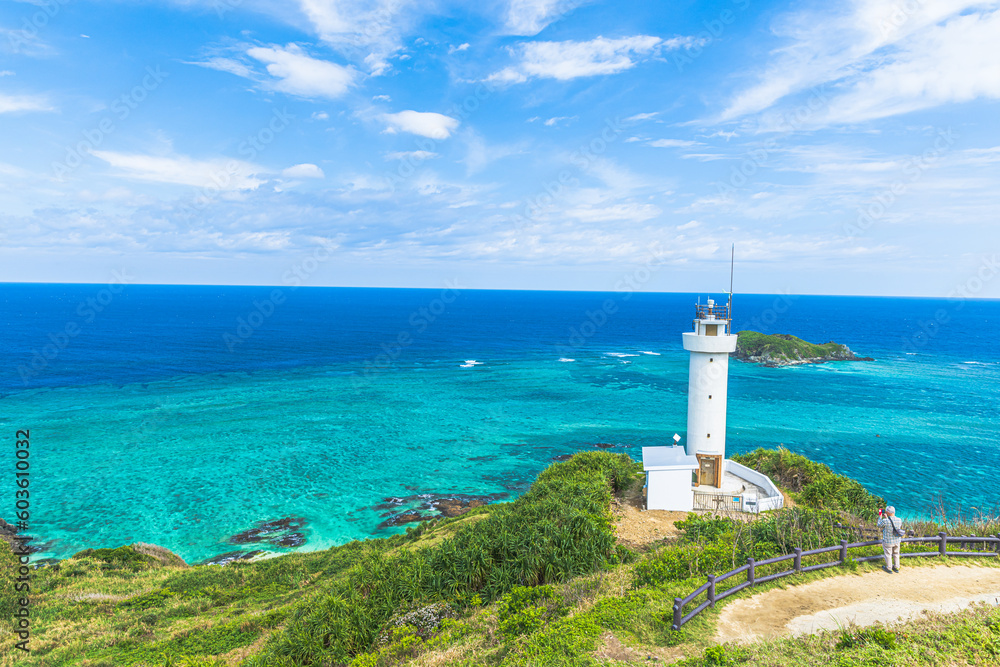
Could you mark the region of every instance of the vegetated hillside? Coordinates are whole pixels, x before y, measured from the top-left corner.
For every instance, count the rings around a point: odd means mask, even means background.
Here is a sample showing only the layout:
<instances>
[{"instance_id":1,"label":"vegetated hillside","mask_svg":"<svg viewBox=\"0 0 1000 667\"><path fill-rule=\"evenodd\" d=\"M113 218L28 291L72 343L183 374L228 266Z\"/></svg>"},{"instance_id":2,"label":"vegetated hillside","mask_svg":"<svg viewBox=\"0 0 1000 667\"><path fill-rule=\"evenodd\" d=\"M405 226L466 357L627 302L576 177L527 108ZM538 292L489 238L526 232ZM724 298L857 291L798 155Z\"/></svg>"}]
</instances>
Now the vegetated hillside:
<instances>
[{"instance_id":1,"label":"vegetated hillside","mask_svg":"<svg viewBox=\"0 0 1000 667\"><path fill-rule=\"evenodd\" d=\"M421 524L394 538L356 542L322 551L219 566L186 567L147 546L92 550L32 573L32 654L20 655L9 640L0 645L0 665L134 665L245 666L534 665L656 664L685 656L683 665L831 664L870 664L876 654L900 664L937 664L912 647L921 646L931 655L944 631L971 663L985 664L1000 625L1000 612L975 611L956 624L913 625L904 641L893 634L846 633L837 638L772 641L767 649L792 660L775 662L766 651L712 645L715 611L711 609L675 632L670 629L673 600L703 583L705 573L721 573L754 558L830 544L851 537L835 523L850 516L865 516L882 502L853 482L793 453L756 451L741 460L791 482L789 491L801 506L768 513L749 524L734 517L691 515L679 525L684 534L638 554L615 544L610 508L613 493L623 493L641 480L640 467L623 455L585 452L545 470L526 494L513 502L482 507L459 518ZM11 591L14 562L5 544L0 544L0 586ZM0 613L9 620L15 603L6 595L0 598ZM835 575L834 569L803 575L801 580ZM762 565L758 577L773 571Z\"/></svg>"},{"instance_id":2,"label":"vegetated hillside","mask_svg":"<svg viewBox=\"0 0 1000 667\"><path fill-rule=\"evenodd\" d=\"M829 361L871 361L871 357L857 357L846 345L836 343L832 341L821 345L810 343L799 338L788 334L764 334L753 331L739 331L735 357L743 362L760 363L766 366L776 366L809 363L821 363Z\"/></svg>"}]
</instances>

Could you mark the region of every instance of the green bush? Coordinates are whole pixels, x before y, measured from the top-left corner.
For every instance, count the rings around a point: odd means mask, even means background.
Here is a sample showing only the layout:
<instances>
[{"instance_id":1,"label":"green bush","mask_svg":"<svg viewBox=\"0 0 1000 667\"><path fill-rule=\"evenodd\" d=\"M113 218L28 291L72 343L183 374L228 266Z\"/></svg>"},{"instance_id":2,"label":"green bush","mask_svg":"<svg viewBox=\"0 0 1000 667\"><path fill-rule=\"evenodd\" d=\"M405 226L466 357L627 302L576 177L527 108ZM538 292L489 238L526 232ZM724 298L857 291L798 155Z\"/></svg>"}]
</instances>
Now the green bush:
<instances>
[{"instance_id":1,"label":"green bush","mask_svg":"<svg viewBox=\"0 0 1000 667\"><path fill-rule=\"evenodd\" d=\"M494 601L520 587L542 587L599 569L619 561L623 554L616 547L609 508L613 491L626 489L635 479L639 466L627 456L600 452L584 452L544 470L526 493L512 503L492 505L486 518L462 525L450 539L420 550L371 550L355 554L353 564L326 591L303 602L289 620L286 630L246 664L250 667L270 665L288 659L300 664L347 663L362 653L369 652L390 619L402 609L436 601ZM540 627L556 614L552 609L529 605L509 617L508 630L516 633L521 628Z\"/></svg>"},{"instance_id":2,"label":"green bush","mask_svg":"<svg viewBox=\"0 0 1000 667\"><path fill-rule=\"evenodd\" d=\"M768 475L778 485L788 490L796 503L817 509L839 510L860 518L872 521L877 518L877 510L885 505L884 499L869 492L855 480L836 474L826 465L812 461L783 447L776 450L757 449L746 454L731 456L733 460Z\"/></svg>"}]
</instances>

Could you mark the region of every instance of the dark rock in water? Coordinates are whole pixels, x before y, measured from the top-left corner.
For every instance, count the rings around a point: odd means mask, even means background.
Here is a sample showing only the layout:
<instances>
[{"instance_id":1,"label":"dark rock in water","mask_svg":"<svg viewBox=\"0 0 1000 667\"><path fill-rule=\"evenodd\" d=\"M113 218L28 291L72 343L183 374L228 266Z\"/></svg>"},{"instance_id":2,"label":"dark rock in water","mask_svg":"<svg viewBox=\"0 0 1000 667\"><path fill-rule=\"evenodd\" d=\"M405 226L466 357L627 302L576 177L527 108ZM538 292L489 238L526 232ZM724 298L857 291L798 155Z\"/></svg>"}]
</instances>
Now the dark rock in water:
<instances>
[{"instance_id":1,"label":"dark rock in water","mask_svg":"<svg viewBox=\"0 0 1000 667\"><path fill-rule=\"evenodd\" d=\"M265 552L261 550L254 550L249 552L237 551L227 552L196 563L196 565L225 565L232 562L251 559Z\"/></svg>"},{"instance_id":2,"label":"dark rock in water","mask_svg":"<svg viewBox=\"0 0 1000 667\"><path fill-rule=\"evenodd\" d=\"M380 510L396 510L383 513L379 516L386 519L378 525L379 530L409 523L444 517L448 518L461 515L472 509L509 497L509 493L495 493L486 495L448 494L420 494L411 496L385 498L384 502L367 509Z\"/></svg>"},{"instance_id":3,"label":"dark rock in water","mask_svg":"<svg viewBox=\"0 0 1000 667\"><path fill-rule=\"evenodd\" d=\"M595 443L595 446L600 448L607 449L614 448L615 446L614 444L610 443Z\"/></svg>"},{"instance_id":4,"label":"dark rock in water","mask_svg":"<svg viewBox=\"0 0 1000 667\"><path fill-rule=\"evenodd\" d=\"M29 536L22 540L14 538L19 534L17 527L0 518L0 539L6 541L12 550L21 553L26 552L30 554L48 550L53 545L52 541L39 544L40 545L32 545L31 542L36 538Z\"/></svg>"},{"instance_id":5,"label":"dark rock in water","mask_svg":"<svg viewBox=\"0 0 1000 667\"><path fill-rule=\"evenodd\" d=\"M483 456L471 457L466 460L476 462L488 462L495 461L498 457L494 455L485 455Z\"/></svg>"},{"instance_id":6,"label":"dark rock in water","mask_svg":"<svg viewBox=\"0 0 1000 667\"><path fill-rule=\"evenodd\" d=\"M411 491L418 491L419 489L418 487L411 485L404 485L404 488Z\"/></svg>"},{"instance_id":7,"label":"dark rock in water","mask_svg":"<svg viewBox=\"0 0 1000 667\"><path fill-rule=\"evenodd\" d=\"M564 455L560 455L552 457L553 462L554 461L560 461L558 462L566 461L572 458L573 454L562 454Z\"/></svg>"},{"instance_id":8,"label":"dark rock in water","mask_svg":"<svg viewBox=\"0 0 1000 667\"><path fill-rule=\"evenodd\" d=\"M228 539L229 544L248 544L265 542L280 547L294 547L301 546L307 542L305 536L300 530L306 525L306 520L301 517L287 517L277 520L261 523L255 528L244 531Z\"/></svg>"}]
</instances>

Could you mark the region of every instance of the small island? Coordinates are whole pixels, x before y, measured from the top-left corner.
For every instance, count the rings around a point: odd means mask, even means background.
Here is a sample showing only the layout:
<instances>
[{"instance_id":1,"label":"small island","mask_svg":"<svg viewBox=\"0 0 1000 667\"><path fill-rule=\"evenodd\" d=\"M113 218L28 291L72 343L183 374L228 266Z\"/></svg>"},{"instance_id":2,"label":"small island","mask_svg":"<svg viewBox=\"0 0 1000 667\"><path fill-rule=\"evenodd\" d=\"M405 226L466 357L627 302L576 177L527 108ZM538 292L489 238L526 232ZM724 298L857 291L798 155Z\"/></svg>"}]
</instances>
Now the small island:
<instances>
[{"instance_id":1,"label":"small island","mask_svg":"<svg viewBox=\"0 0 1000 667\"><path fill-rule=\"evenodd\" d=\"M740 331L734 356L741 361L761 364L768 367L774 367L833 361L874 361L872 357L858 357L845 345L831 341L825 344L814 344L788 334L777 334L769 335L751 331Z\"/></svg>"}]
</instances>

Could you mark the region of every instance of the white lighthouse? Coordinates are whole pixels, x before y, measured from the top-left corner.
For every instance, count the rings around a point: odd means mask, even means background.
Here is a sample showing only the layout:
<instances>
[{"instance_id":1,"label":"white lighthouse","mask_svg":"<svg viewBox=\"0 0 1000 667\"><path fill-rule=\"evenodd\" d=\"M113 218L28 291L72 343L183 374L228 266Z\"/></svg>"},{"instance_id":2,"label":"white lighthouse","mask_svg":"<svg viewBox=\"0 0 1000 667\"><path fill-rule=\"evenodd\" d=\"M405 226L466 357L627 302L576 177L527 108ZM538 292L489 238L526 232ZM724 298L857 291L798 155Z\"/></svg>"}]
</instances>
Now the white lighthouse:
<instances>
[{"instance_id":1,"label":"white lighthouse","mask_svg":"<svg viewBox=\"0 0 1000 667\"><path fill-rule=\"evenodd\" d=\"M681 436L674 434L674 446L650 446L642 448L643 466L646 476L646 510L689 511L693 510L758 512L783 507L783 495L766 475L726 458L726 434L729 356L737 348L737 335L731 332L732 292L731 286L727 301L723 306L710 299L704 304L697 303L691 331L682 333L683 348L690 353L686 447L676 446Z\"/></svg>"},{"instance_id":2,"label":"white lighthouse","mask_svg":"<svg viewBox=\"0 0 1000 667\"><path fill-rule=\"evenodd\" d=\"M732 294L725 305L719 305L709 298L706 304L697 304L693 324L693 330L682 334L683 348L690 352L686 452L697 459L696 483L700 486L721 488L725 457L728 375L729 354L736 350L737 336L731 332L731 316Z\"/></svg>"}]
</instances>

